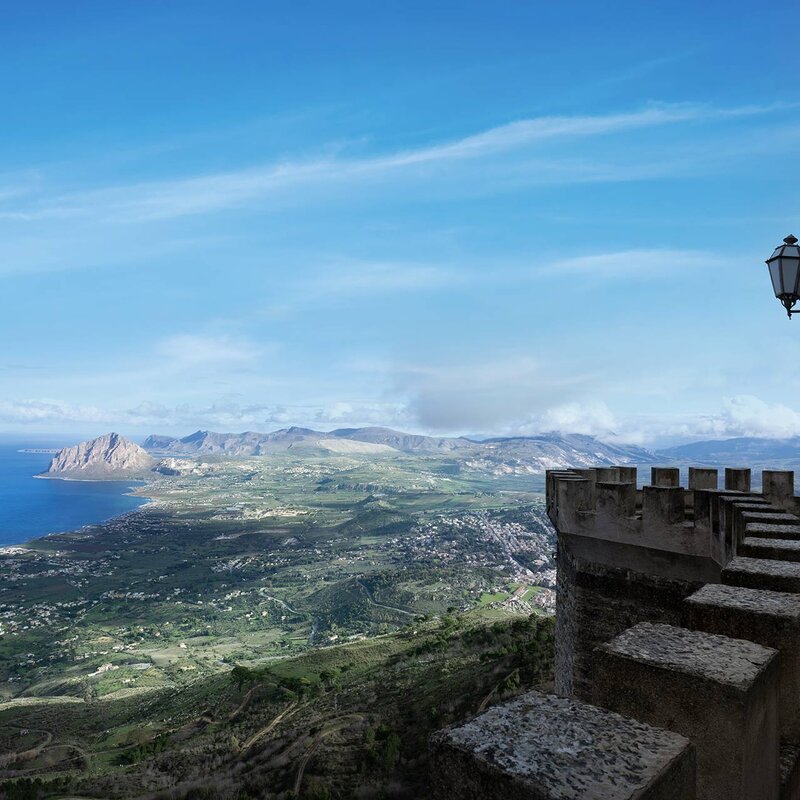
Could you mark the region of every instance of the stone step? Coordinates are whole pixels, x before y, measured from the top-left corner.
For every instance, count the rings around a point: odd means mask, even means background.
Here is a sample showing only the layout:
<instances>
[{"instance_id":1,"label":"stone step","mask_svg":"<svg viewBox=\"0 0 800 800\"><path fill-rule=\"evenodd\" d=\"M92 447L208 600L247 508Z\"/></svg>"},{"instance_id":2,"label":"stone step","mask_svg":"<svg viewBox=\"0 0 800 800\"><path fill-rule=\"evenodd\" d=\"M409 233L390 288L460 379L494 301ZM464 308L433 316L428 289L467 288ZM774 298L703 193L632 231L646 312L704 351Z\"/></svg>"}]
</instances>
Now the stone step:
<instances>
[{"instance_id":1,"label":"stone step","mask_svg":"<svg viewBox=\"0 0 800 800\"><path fill-rule=\"evenodd\" d=\"M796 540L800 540L800 525L780 524L765 522L747 522L744 527L744 538L752 537L777 539Z\"/></svg>"},{"instance_id":2,"label":"stone step","mask_svg":"<svg viewBox=\"0 0 800 800\"><path fill-rule=\"evenodd\" d=\"M727 585L748 587L759 589L767 589L779 592L789 592L800 593L800 563L794 562L738 556L730 561L722 573L722 582Z\"/></svg>"},{"instance_id":3,"label":"stone step","mask_svg":"<svg viewBox=\"0 0 800 800\"><path fill-rule=\"evenodd\" d=\"M748 536L744 538L738 549L738 554L745 557L800 562L800 540L779 539Z\"/></svg>"},{"instance_id":4,"label":"stone step","mask_svg":"<svg viewBox=\"0 0 800 800\"><path fill-rule=\"evenodd\" d=\"M748 524L763 524L800 526L800 519L795 515L787 513L770 506L755 507L751 505L747 507L737 506L734 513L733 523L737 541L741 541L745 536L745 529ZM790 536L780 538L795 538Z\"/></svg>"},{"instance_id":5,"label":"stone step","mask_svg":"<svg viewBox=\"0 0 800 800\"><path fill-rule=\"evenodd\" d=\"M708 584L684 600L685 622L688 628L753 642L779 651L779 711L781 735L789 742L800 744L800 594L795 594L719 584Z\"/></svg>"},{"instance_id":6,"label":"stone step","mask_svg":"<svg viewBox=\"0 0 800 800\"><path fill-rule=\"evenodd\" d=\"M695 749L685 737L590 705L533 691L498 705L471 720L436 732L431 738L431 776L435 797L441 800L584 800L591 798L615 800L695 800Z\"/></svg>"},{"instance_id":7,"label":"stone step","mask_svg":"<svg viewBox=\"0 0 800 800\"><path fill-rule=\"evenodd\" d=\"M778 655L776 650L748 641L661 624L641 623L594 650L597 657L592 698L595 704L655 726L669 729L688 737L697 749L697 800L779 800Z\"/></svg>"}]
</instances>

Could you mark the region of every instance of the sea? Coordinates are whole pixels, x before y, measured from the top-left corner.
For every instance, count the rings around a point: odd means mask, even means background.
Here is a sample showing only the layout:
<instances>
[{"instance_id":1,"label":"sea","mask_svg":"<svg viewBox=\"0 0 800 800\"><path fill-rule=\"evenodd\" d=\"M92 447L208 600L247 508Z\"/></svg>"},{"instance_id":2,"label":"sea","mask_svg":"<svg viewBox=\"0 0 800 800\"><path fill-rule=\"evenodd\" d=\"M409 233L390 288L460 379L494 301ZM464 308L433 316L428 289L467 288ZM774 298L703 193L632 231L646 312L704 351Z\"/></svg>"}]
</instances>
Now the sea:
<instances>
[{"instance_id":1,"label":"sea","mask_svg":"<svg viewBox=\"0 0 800 800\"><path fill-rule=\"evenodd\" d=\"M146 502L146 498L130 496L129 492L138 484L134 481L78 481L39 479L32 477L47 468L52 457L51 453L28 453L19 451L28 448L63 447L63 443L49 444L41 442L15 442L1 441L0 446L0 546L18 544L51 533L75 530L89 524L98 523L132 510Z\"/></svg>"}]
</instances>

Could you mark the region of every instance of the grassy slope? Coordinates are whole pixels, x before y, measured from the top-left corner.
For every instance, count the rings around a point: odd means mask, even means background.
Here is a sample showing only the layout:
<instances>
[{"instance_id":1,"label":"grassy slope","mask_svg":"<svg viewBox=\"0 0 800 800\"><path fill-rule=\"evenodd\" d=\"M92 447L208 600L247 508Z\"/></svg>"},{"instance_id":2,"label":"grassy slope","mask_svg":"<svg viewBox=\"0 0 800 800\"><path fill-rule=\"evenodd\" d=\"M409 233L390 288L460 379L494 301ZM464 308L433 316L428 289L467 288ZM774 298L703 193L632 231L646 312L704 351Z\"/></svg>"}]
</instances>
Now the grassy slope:
<instances>
[{"instance_id":1,"label":"grassy slope","mask_svg":"<svg viewBox=\"0 0 800 800\"><path fill-rule=\"evenodd\" d=\"M21 729L28 729L23 745L33 749L50 734L54 738L37 756L6 766L18 772L0 785L0 797L131 797L236 799L292 797L299 776L300 797L370 797L425 798L427 789L426 741L432 730L475 713L484 701L494 702L527 686L549 681L552 664L552 618L514 617L499 609L488 608L425 623L414 623L399 633L344 645L318 649L253 670L240 670L243 681L239 687L229 674L205 677L174 691L157 690L129 697L78 703L22 706L0 713L0 737L13 744ZM44 783L38 790L29 784L37 774Z\"/></svg>"}]
</instances>

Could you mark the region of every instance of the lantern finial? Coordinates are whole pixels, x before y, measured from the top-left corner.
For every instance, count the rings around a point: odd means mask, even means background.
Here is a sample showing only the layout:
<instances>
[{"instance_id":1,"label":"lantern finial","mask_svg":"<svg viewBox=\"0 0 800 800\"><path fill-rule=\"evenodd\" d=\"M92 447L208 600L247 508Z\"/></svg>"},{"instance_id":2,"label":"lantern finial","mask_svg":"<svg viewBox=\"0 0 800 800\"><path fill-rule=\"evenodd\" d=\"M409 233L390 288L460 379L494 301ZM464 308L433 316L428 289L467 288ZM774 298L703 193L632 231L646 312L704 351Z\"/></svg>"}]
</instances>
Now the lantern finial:
<instances>
[{"instance_id":1,"label":"lantern finial","mask_svg":"<svg viewBox=\"0 0 800 800\"><path fill-rule=\"evenodd\" d=\"M792 245L796 244L798 242L798 238L791 234L786 237L785 237L783 241L788 245Z\"/></svg>"}]
</instances>

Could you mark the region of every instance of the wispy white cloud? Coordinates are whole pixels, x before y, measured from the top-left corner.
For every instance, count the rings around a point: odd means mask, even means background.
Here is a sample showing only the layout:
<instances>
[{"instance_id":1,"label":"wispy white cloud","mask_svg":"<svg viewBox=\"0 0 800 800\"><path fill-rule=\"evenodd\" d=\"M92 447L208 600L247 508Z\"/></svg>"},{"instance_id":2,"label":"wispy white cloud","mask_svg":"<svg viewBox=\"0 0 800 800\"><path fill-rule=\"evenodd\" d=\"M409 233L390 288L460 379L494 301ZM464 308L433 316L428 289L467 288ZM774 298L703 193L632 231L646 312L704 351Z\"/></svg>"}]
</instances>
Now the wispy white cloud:
<instances>
[{"instance_id":1,"label":"wispy white cloud","mask_svg":"<svg viewBox=\"0 0 800 800\"><path fill-rule=\"evenodd\" d=\"M237 364L254 361L262 352L254 342L223 336L215 336L192 334L177 334L168 337L159 342L156 347L157 354L180 366L190 366L217 364Z\"/></svg>"},{"instance_id":2,"label":"wispy white cloud","mask_svg":"<svg viewBox=\"0 0 800 800\"><path fill-rule=\"evenodd\" d=\"M334 262L329 264L306 282L303 292L305 296L321 296L329 299L331 295L346 295L373 294L387 292L403 292L450 287L467 280L463 273L459 274L456 270L443 266L409 262L370 262Z\"/></svg>"},{"instance_id":3,"label":"wispy white cloud","mask_svg":"<svg viewBox=\"0 0 800 800\"><path fill-rule=\"evenodd\" d=\"M73 404L50 399L42 400L0 401L0 423L24 430L66 432L70 430L98 434L113 429L141 434L160 432L183 435L197 429L211 429L224 432L250 430L268 431L291 425L317 427L323 430L341 426L396 425L409 427L415 423L401 404L366 401L335 402L315 405L296 405L253 403L238 403L223 399L207 404L186 404L170 405L147 400L129 408Z\"/></svg>"},{"instance_id":4,"label":"wispy white cloud","mask_svg":"<svg viewBox=\"0 0 800 800\"><path fill-rule=\"evenodd\" d=\"M542 276L584 275L599 278L631 278L646 279L673 278L676 272L703 269L710 269L726 263L718 254L706 251L666 249L631 249L631 250L580 256L551 262L538 269L535 274Z\"/></svg>"},{"instance_id":5,"label":"wispy white cloud","mask_svg":"<svg viewBox=\"0 0 800 800\"><path fill-rule=\"evenodd\" d=\"M28 221L46 218L64 219L87 216L132 222L170 219L240 206L269 195L279 195L311 185L333 185L341 181L380 176L426 166L482 159L527 148L546 141L603 136L615 133L695 121L707 121L764 114L774 110L773 106L751 106L724 109L692 104L662 104L627 113L601 115L549 116L515 121L449 142L384 155L355 158L331 157L319 159L289 160L245 169L181 179L139 183L87 191L44 196L27 203L2 203L0 219ZM576 173L574 164L566 164L567 179L614 180L625 179L613 170L592 170L591 165L583 164ZM550 162L546 169L548 180L557 180L557 162Z\"/></svg>"}]
</instances>

